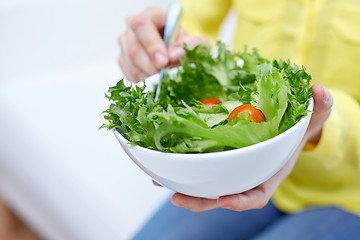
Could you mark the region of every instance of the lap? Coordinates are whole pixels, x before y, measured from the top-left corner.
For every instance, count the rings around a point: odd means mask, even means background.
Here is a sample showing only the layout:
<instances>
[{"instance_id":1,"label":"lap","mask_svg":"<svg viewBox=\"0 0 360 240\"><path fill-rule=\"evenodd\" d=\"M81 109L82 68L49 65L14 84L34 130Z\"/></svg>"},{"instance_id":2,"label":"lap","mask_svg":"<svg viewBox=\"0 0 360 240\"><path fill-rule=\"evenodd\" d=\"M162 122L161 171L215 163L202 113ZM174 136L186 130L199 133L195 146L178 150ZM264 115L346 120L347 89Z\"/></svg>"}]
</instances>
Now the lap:
<instances>
[{"instance_id":1,"label":"lap","mask_svg":"<svg viewBox=\"0 0 360 240\"><path fill-rule=\"evenodd\" d=\"M320 239L325 240L351 240L360 239L360 217L335 207L319 207L317 208L310 208L304 211L298 213L285 215L258 235L252 240L271 240L275 239L308 240L316 240Z\"/></svg>"},{"instance_id":2,"label":"lap","mask_svg":"<svg viewBox=\"0 0 360 240\"><path fill-rule=\"evenodd\" d=\"M335 207L326 207L310 208L304 211L292 214L285 214L279 211L270 201L264 208L239 212L223 209L217 209L196 213L190 211L184 208L176 207L168 200L152 217L134 238L136 240L148 239L165 240L201 240L222 239L226 240L235 239L271 240L276 239L307 240L318 239L327 240L360 239L360 217Z\"/></svg>"},{"instance_id":3,"label":"lap","mask_svg":"<svg viewBox=\"0 0 360 240\"><path fill-rule=\"evenodd\" d=\"M204 239L208 240L215 239L222 239L226 240L235 239L248 239L282 216L284 214L276 209L270 201L264 208L260 209L237 212L225 209L217 209L196 213L190 211L186 209L173 206L169 199L155 214L135 237L136 240L146 239L169 240L190 240L194 239L199 240Z\"/></svg>"}]
</instances>

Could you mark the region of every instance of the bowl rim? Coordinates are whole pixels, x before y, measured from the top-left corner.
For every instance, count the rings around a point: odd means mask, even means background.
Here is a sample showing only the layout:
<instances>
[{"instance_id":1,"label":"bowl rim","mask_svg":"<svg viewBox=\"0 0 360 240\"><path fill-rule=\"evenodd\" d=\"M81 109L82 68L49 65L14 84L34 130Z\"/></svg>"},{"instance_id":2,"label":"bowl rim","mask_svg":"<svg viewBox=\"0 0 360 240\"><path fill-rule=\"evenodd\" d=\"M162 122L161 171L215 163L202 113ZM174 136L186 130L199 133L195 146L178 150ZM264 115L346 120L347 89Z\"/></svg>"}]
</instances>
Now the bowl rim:
<instances>
[{"instance_id":1,"label":"bowl rim","mask_svg":"<svg viewBox=\"0 0 360 240\"><path fill-rule=\"evenodd\" d=\"M257 148L260 146L268 144L277 140L283 138L291 133L302 124L306 124L308 126L313 111L313 107L314 103L313 97L311 97L308 104L306 117L304 116L294 125L290 128L283 132L275 136L264 141L247 146L240 148L223 151L216 152L202 153L180 153L162 152L157 150L151 149L146 148L138 145L131 145L129 140L128 140L118 132L115 128L113 131L118 140L123 142L123 143L127 144L128 148L145 152L148 152L152 154L157 154L165 156L174 156L172 157L178 156L185 157L183 156L192 157L198 157L206 156L206 157L219 155L221 154L222 156L235 153L236 151L240 151L244 152L251 151L255 148Z\"/></svg>"}]
</instances>

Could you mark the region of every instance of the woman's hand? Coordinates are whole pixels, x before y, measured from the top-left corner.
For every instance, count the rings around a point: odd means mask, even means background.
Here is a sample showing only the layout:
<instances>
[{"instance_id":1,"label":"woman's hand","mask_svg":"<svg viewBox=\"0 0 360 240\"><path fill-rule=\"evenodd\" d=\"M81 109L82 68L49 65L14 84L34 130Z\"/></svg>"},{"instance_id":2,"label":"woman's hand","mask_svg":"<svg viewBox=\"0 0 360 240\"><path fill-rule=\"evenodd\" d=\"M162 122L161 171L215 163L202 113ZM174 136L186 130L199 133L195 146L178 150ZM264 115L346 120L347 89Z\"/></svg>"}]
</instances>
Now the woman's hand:
<instances>
[{"instance_id":1,"label":"woman's hand","mask_svg":"<svg viewBox=\"0 0 360 240\"><path fill-rule=\"evenodd\" d=\"M218 199L207 199L188 196L178 193L174 194L171 200L174 205L186 208L194 212L198 212L220 207L237 211L243 211L249 209L258 209L264 207L268 202L278 186L291 172L296 161L306 142L311 142L316 145L320 139L323 125L330 114L333 101L331 94L320 84L314 84L312 89L314 97L314 107L312 116L307 130L299 146L295 151L287 163L272 177L260 185L252 189L242 193L227 196L223 196Z\"/></svg>"},{"instance_id":2,"label":"woman's hand","mask_svg":"<svg viewBox=\"0 0 360 240\"><path fill-rule=\"evenodd\" d=\"M205 38L189 35L180 27L176 41L167 49L163 41L162 36L166 18L166 12L159 8L152 7L145 10L138 15L130 16L126 19L127 30L119 36L118 40L121 49L121 53L118 61L121 68L127 79L132 81L137 82L141 79L156 73L162 68L169 65L174 66L179 64L179 58L186 53L183 48L183 42L187 43L189 48L192 48L199 44L208 44Z\"/></svg>"}]
</instances>

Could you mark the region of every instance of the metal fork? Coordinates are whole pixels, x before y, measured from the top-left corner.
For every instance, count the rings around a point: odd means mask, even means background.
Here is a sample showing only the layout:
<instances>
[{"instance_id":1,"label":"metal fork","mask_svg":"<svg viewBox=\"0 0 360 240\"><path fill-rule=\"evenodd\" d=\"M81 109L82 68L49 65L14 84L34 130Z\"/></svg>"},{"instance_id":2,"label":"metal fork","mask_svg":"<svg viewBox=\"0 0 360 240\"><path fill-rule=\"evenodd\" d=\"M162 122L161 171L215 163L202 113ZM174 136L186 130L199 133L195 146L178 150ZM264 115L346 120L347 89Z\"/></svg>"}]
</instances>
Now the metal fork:
<instances>
[{"instance_id":1,"label":"metal fork","mask_svg":"<svg viewBox=\"0 0 360 240\"><path fill-rule=\"evenodd\" d=\"M168 10L166 19L164 32L163 39L166 46L167 47L176 39L176 35L177 35L180 17L181 17L182 7L181 3L177 1L170 3ZM160 78L159 82L157 86L155 97L155 102L158 101L160 93L161 87L161 82L167 70L167 67L165 67L161 69L160 74Z\"/></svg>"}]
</instances>

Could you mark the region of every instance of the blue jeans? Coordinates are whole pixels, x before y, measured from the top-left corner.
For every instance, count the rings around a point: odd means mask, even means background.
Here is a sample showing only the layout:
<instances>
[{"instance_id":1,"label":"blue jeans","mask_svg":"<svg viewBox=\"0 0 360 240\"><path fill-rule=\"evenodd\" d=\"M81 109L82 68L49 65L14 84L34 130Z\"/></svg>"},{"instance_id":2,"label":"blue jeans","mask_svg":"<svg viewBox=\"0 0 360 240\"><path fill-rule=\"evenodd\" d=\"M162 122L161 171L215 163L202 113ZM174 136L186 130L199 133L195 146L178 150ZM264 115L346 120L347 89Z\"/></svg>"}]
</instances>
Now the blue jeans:
<instances>
[{"instance_id":1,"label":"blue jeans","mask_svg":"<svg viewBox=\"0 0 360 240\"><path fill-rule=\"evenodd\" d=\"M345 240L360 240L360 217L335 207L322 207L310 208L302 212L291 214L286 214L278 210L270 201L263 209L250 210L239 212L223 209L217 209L196 213L190 211L186 209L175 206L168 200L154 215L134 238L134 240L226 240L234 239L239 240L245 239L268 240L330 240L334 239Z\"/></svg>"}]
</instances>

